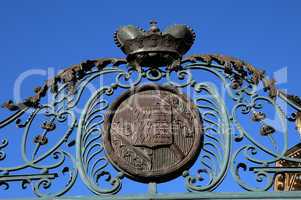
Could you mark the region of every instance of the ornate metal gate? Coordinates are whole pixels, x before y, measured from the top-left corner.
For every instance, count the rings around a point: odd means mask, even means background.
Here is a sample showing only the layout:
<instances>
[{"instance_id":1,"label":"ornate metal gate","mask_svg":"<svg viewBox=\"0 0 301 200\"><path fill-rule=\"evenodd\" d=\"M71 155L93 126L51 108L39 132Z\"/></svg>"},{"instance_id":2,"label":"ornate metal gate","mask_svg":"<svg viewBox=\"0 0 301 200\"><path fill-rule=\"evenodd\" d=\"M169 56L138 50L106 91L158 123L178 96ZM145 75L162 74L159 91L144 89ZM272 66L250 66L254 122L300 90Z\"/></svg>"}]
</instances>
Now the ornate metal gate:
<instances>
[{"instance_id":1,"label":"ornate metal gate","mask_svg":"<svg viewBox=\"0 0 301 200\"><path fill-rule=\"evenodd\" d=\"M0 122L0 184L2 192L15 190L16 186L31 191L38 197L58 197L63 200L71 189L86 186L94 195L90 199L211 199L256 199L260 198L289 199L301 197L301 192L287 192L298 188L299 178L301 160L298 153L287 152L291 146L298 144L299 136L294 128L301 129L301 99L276 88L275 81L267 78L264 72L241 60L221 55L195 55L182 58L194 42L195 34L190 28L183 25L175 25L161 32L153 21L150 30L145 31L133 26L127 26L120 29L115 33L115 42L127 55L127 59L106 58L86 61L66 69L42 86L35 89L35 95L19 103L8 101L3 106L9 110L8 116ZM182 183L187 192L175 193L157 193L157 185L164 182L172 182L178 177L176 184ZM149 189L145 194L121 195L122 191L128 189L126 180L148 185ZM225 184L238 185L236 192L232 191L224 192ZM93 84L96 88L92 95L88 93L88 89ZM85 105L79 116L76 109L82 105ZM75 197L71 199L85 199L85 197Z\"/></svg>"}]
</instances>

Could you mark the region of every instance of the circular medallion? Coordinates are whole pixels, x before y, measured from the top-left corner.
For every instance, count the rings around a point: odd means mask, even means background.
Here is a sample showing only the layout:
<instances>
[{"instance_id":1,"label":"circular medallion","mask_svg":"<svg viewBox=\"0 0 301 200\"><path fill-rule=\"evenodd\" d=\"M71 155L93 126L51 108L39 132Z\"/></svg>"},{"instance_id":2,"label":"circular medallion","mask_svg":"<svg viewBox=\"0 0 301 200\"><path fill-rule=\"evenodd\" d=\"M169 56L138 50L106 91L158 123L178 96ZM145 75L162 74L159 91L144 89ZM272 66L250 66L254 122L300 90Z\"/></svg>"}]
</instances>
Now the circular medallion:
<instances>
[{"instance_id":1,"label":"circular medallion","mask_svg":"<svg viewBox=\"0 0 301 200\"><path fill-rule=\"evenodd\" d=\"M198 111L195 105L186 96L171 88L157 85L146 85L129 91L119 97L112 105L106 115L104 126L104 145L109 159L114 166L123 172L129 177L141 182L151 182L149 181L163 182L171 179L177 176L194 162L200 151L203 137L202 122Z\"/></svg>"}]
</instances>

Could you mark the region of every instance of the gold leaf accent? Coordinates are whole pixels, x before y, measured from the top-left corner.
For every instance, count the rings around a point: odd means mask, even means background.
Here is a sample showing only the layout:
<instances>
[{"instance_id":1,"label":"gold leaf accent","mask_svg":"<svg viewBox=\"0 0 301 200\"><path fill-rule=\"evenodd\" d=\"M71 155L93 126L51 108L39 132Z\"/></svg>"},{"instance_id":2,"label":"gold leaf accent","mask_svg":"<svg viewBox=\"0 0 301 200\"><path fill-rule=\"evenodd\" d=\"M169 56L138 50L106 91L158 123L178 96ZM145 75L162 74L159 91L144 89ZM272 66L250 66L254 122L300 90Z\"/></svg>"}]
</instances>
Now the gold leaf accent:
<instances>
[{"instance_id":1,"label":"gold leaf accent","mask_svg":"<svg viewBox=\"0 0 301 200\"><path fill-rule=\"evenodd\" d=\"M296 117L296 125L297 129L301 135L301 112L299 112L301 111L297 112Z\"/></svg>"}]
</instances>

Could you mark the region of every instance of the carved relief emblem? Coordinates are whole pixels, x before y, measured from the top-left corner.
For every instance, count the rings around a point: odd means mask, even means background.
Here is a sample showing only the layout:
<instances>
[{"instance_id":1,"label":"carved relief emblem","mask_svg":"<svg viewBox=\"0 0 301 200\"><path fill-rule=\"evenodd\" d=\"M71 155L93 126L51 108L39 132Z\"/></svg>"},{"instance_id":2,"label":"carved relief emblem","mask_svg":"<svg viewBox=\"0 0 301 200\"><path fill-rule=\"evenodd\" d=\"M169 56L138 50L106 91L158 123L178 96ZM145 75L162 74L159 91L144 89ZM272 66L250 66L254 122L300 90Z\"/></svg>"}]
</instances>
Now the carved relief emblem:
<instances>
[{"instance_id":1,"label":"carved relief emblem","mask_svg":"<svg viewBox=\"0 0 301 200\"><path fill-rule=\"evenodd\" d=\"M194 161L200 150L203 135L201 118L194 104L184 95L179 93L173 89L156 85L147 85L126 92L117 99L112 105L106 116L104 128L105 135L104 144L109 159L113 165L130 177L142 182L154 181L161 182L174 178Z\"/></svg>"}]
</instances>

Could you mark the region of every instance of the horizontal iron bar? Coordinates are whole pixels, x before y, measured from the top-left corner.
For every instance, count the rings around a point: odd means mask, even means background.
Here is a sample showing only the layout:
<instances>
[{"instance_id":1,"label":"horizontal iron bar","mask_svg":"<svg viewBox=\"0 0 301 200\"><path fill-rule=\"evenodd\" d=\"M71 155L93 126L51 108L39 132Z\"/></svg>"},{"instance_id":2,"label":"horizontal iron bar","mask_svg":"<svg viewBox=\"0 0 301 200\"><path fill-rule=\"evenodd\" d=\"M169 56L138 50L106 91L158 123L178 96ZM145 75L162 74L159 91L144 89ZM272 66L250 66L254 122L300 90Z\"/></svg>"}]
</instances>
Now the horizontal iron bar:
<instances>
[{"instance_id":1,"label":"horizontal iron bar","mask_svg":"<svg viewBox=\"0 0 301 200\"><path fill-rule=\"evenodd\" d=\"M143 195L121 196L115 195L93 196L82 196L70 197L44 198L40 198L36 200L118 200L134 200L158 199L167 200L176 199L198 199L202 200L209 199L229 200L231 199L240 200L244 200L271 199L269 200L278 199L293 200L297 199L301 199L301 192L258 192L224 193L204 192L199 193L184 193L162 194L147 194ZM31 198L24 199L20 198L11 200L33 200L36 198Z\"/></svg>"},{"instance_id":2,"label":"horizontal iron bar","mask_svg":"<svg viewBox=\"0 0 301 200\"><path fill-rule=\"evenodd\" d=\"M301 167L254 167L250 168L250 171L258 172L262 172L262 171L270 173L276 173L280 172L291 173L295 173L300 172L301 174Z\"/></svg>"},{"instance_id":3,"label":"horizontal iron bar","mask_svg":"<svg viewBox=\"0 0 301 200\"><path fill-rule=\"evenodd\" d=\"M59 176L55 173L51 173L53 174L38 174L22 175L0 175L0 182L16 181L29 180L36 180L48 178L49 179L53 179Z\"/></svg>"}]
</instances>

